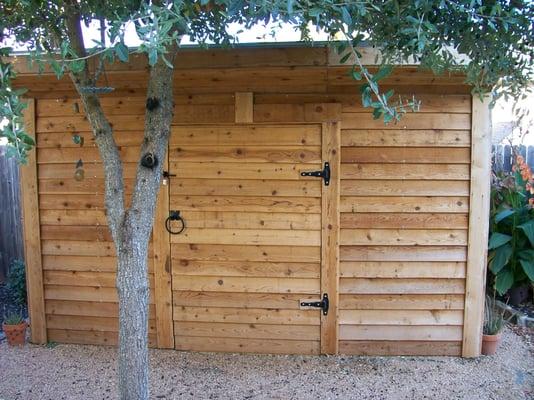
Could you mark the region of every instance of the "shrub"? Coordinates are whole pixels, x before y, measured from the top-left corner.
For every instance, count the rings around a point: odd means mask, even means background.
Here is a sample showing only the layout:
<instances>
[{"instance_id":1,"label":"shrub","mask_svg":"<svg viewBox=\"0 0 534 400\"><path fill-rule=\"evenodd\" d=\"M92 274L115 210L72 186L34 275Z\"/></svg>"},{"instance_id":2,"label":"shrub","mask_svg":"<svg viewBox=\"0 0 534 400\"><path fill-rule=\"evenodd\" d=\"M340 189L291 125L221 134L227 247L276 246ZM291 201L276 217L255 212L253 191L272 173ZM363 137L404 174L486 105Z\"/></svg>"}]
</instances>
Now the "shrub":
<instances>
[{"instance_id":1,"label":"shrub","mask_svg":"<svg viewBox=\"0 0 534 400\"><path fill-rule=\"evenodd\" d=\"M534 199L534 176L521 156L517 156L515 165L511 174L498 173L493 176L491 195L490 231L488 262L489 270L492 275L488 281L492 283L495 290L501 295L505 294L510 288L534 281L534 211L533 207Z\"/></svg>"},{"instance_id":2,"label":"shrub","mask_svg":"<svg viewBox=\"0 0 534 400\"><path fill-rule=\"evenodd\" d=\"M11 264L9 272L7 278L7 287L13 297L15 302L19 305L26 304L26 286L25 265L22 260L14 260Z\"/></svg>"}]
</instances>

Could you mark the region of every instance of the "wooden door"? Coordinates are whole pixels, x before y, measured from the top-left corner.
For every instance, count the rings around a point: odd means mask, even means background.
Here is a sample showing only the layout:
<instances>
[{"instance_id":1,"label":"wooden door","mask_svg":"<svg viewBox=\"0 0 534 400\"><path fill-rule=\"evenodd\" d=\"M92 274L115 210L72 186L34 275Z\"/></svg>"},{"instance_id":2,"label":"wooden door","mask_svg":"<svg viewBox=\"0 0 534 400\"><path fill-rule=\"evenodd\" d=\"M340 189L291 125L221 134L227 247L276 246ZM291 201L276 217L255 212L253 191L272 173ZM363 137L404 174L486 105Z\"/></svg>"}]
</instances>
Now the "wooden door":
<instances>
[{"instance_id":1,"label":"wooden door","mask_svg":"<svg viewBox=\"0 0 534 400\"><path fill-rule=\"evenodd\" d=\"M332 124L180 126L173 127L169 151L169 173L177 175L169 180L169 210L179 210L187 227L181 235L170 235L174 337L175 348L180 350L304 354L333 353L337 344L337 293L328 293L330 300L329 314L325 317L319 309L301 306L302 301L318 301L327 288L337 289L337 238L330 234L338 229L335 220L327 221L335 209L325 191L331 188L337 192L337 171L333 171L333 180L327 188L321 178L300 176L302 171L322 170L331 140L326 140Z\"/></svg>"}]
</instances>

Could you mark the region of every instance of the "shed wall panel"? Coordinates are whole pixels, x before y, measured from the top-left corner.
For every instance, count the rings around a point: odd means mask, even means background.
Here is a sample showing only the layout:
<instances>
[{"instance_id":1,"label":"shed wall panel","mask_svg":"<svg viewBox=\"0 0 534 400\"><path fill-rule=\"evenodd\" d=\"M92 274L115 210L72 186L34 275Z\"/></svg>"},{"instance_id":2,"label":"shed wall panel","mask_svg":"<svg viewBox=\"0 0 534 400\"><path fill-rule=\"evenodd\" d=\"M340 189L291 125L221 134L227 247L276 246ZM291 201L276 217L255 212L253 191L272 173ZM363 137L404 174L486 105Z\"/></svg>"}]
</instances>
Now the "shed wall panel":
<instances>
[{"instance_id":1,"label":"shed wall panel","mask_svg":"<svg viewBox=\"0 0 534 400\"><path fill-rule=\"evenodd\" d=\"M175 117L169 152L170 171L178 175L169 189L170 207L187 213L188 234L173 238L171 246L175 348L187 350L320 353L318 312L298 309L298 300L319 296L321 182L298 179L298 171L319 169L321 161L321 139L313 125L290 125L306 121L306 103L339 102L342 106L341 136L340 293L340 353L365 354L460 355L465 280L466 242L469 206L471 100L459 78L435 80L430 75L398 72L384 85L415 94L423 101L421 114L407 114L399 123L386 125L372 119L341 72L310 65L293 68L279 66L267 72L237 66L229 71L210 70L220 79L215 86L202 73L184 69L177 74ZM45 306L49 341L80 343L115 344L117 332L114 247L107 230L103 198L103 170L89 126L68 82L34 81L30 94L38 97L36 125L39 199ZM114 134L124 161L127 192L131 191L142 134L145 76L134 72L123 76L109 75L118 90L103 97L103 107L114 125ZM233 125L235 91L254 91L254 125ZM151 344L156 344L153 292L151 288ZM84 180L75 180L76 162L83 160ZM154 280L151 248L148 279ZM73 135L83 136L83 147L73 141Z\"/></svg>"}]
</instances>

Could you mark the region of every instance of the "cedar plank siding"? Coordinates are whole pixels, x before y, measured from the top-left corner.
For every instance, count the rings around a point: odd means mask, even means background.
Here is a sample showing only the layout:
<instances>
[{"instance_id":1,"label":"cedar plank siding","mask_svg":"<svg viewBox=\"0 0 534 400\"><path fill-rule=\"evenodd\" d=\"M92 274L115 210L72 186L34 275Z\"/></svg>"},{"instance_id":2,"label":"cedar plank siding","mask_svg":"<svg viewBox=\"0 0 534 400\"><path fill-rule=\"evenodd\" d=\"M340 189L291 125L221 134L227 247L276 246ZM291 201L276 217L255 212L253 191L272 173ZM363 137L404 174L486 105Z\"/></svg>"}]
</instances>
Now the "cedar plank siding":
<instances>
[{"instance_id":1,"label":"cedar plank siding","mask_svg":"<svg viewBox=\"0 0 534 400\"><path fill-rule=\"evenodd\" d=\"M211 50L196 58L191 50L178 63L175 79L175 114L168 158L170 172L179 175L169 183L169 209L180 209L189 226L185 235L170 237L172 273L172 319L175 348L187 350L320 354L320 312L298 308L298 301L320 295L321 181L269 175L269 168L321 169L321 125L308 124L311 103L341 103L339 282L339 353L369 355L461 355L466 268L471 156L471 97L460 76L436 76L412 67L398 68L383 85L422 99L421 112L406 114L400 123L386 125L361 106L357 85L347 76L347 67L327 66L327 48ZM73 343L116 344L118 327L114 245L107 230L103 199L104 182L102 166L88 124L69 80L23 74L18 79L36 101L37 170L42 261L47 335L50 341ZM127 198L131 192L142 134L147 74L134 61L132 66L113 66L108 71L109 84L118 89L102 98L104 110L111 120L123 160ZM222 146L213 132L222 126L238 135L255 125L235 125L235 92L253 92L253 122L259 130L264 125L261 143L230 141ZM158 346L156 316L154 258L155 244L151 242L149 268L151 294L149 335L152 346ZM201 256L202 251L226 253L228 246L239 246L239 255L219 257ZM217 176L217 165L235 164L235 174L221 180ZM86 177L81 182L74 179L75 164L82 158ZM268 246L273 258L252 254L258 246ZM83 147L73 142L73 133L84 137ZM266 175L253 174L257 165L267 169ZM234 157L239 146L247 152L244 157ZM246 221L240 213L245 202L248 208ZM280 197L282 205L268 203Z\"/></svg>"}]
</instances>

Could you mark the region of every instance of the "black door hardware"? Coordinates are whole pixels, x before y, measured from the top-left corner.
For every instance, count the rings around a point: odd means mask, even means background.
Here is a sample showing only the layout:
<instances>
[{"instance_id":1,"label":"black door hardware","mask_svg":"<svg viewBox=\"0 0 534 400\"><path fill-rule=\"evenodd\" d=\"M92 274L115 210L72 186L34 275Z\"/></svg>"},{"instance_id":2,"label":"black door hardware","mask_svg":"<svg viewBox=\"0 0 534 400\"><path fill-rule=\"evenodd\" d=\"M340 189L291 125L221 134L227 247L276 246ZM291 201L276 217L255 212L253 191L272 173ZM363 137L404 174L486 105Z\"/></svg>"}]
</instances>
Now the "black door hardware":
<instances>
[{"instance_id":1,"label":"black door hardware","mask_svg":"<svg viewBox=\"0 0 534 400\"><path fill-rule=\"evenodd\" d=\"M331 173L330 169L329 162L325 162L323 170L319 171L301 172L301 176L305 176L322 177L324 180L325 186L329 185Z\"/></svg>"},{"instance_id":2,"label":"black door hardware","mask_svg":"<svg viewBox=\"0 0 534 400\"><path fill-rule=\"evenodd\" d=\"M321 301L313 302L302 302L301 301L300 306L305 307L312 307L321 308L322 310L323 315L327 315L328 313L329 305L329 301L328 294L324 293Z\"/></svg>"},{"instance_id":3,"label":"black door hardware","mask_svg":"<svg viewBox=\"0 0 534 400\"><path fill-rule=\"evenodd\" d=\"M165 226L167 231L171 234L176 235L182 233L185 229L186 226L184 221L180 214L180 211L175 210L171 210L168 217L165 222ZM181 225L180 229L176 231L172 230L171 222L173 221L180 221Z\"/></svg>"},{"instance_id":4,"label":"black door hardware","mask_svg":"<svg viewBox=\"0 0 534 400\"><path fill-rule=\"evenodd\" d=\"M163 173L162 174L164 178L174 177L177 175L175 174L171 174L167 171L163 171Z\"/></svg>"},{"instance_id":5,"label":"black door hardware","mask_svg":"<svg viewBox=\"0 0 534 400\"><path fill-rule=\"evenodd\" d=\"M163 185L167 185L170 177L174 177L176 176L175 174L171 174L167 171L163 171L162 176L163 176L162 183Z\"/></svg>"}]
</instances>

